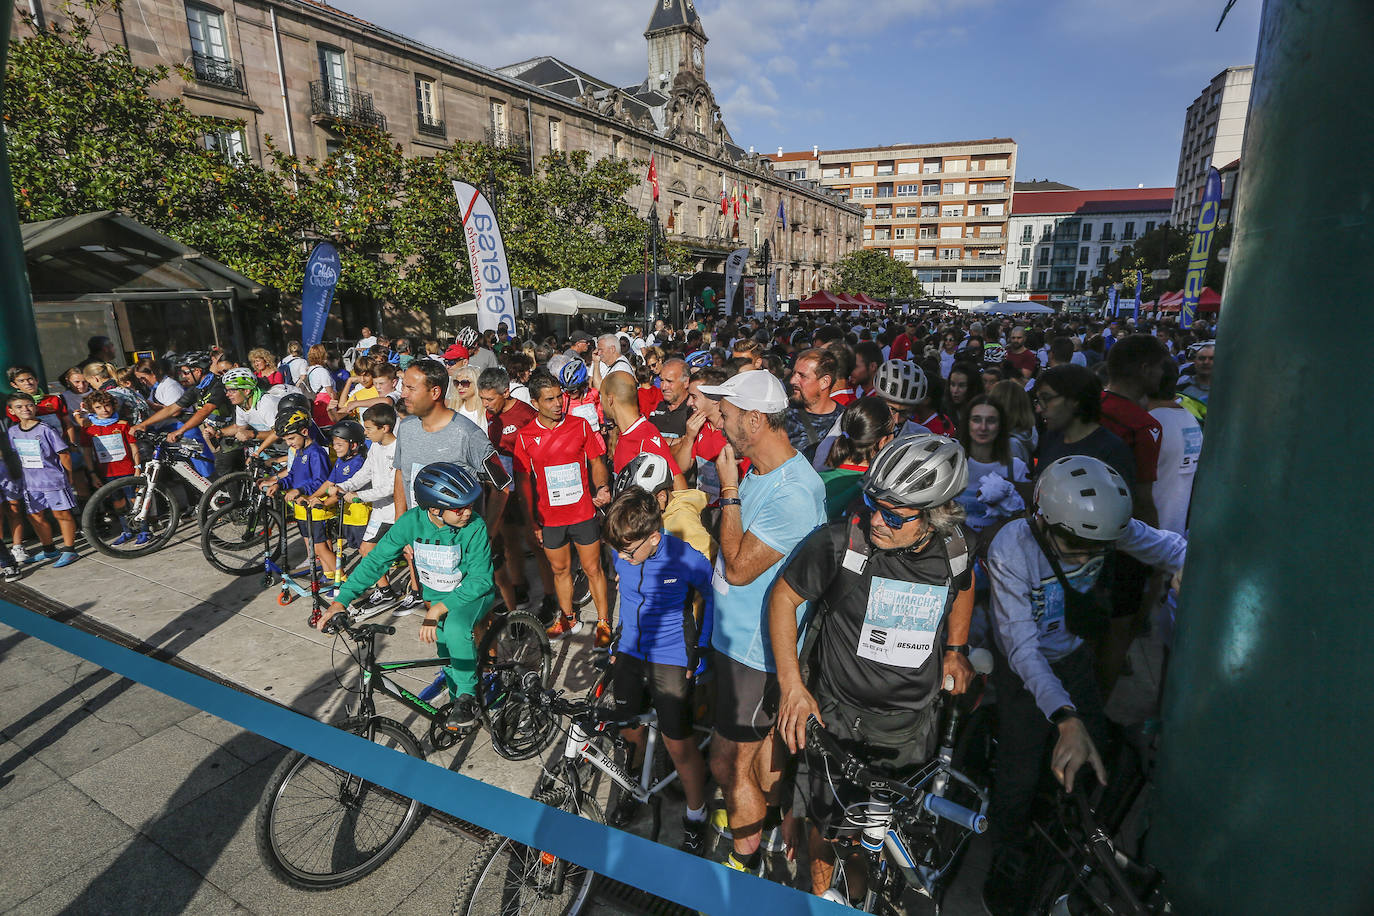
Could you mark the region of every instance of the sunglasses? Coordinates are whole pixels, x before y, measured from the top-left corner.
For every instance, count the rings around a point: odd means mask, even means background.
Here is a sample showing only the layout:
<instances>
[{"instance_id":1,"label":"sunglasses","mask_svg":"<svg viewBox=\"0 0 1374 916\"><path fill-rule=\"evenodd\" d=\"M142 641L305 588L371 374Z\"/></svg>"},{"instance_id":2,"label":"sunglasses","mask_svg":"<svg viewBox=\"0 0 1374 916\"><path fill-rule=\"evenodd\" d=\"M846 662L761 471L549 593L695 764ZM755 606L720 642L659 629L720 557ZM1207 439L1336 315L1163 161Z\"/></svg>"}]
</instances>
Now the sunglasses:
<instances>
[{"instance_id":1,"label":"sunglasses","mask_svg":"<svg viewBox=\"0 0 1374 916\"><path fill-rule=\"evenodd\" d=\"M884 522L889 528L898 529L910 522L920 518L920 514L908 517L900 515L877 504L868 494L864 492L863 497L864 504L872 511L879 512Z\"/></svg>"},{"instance_id":2,"label":"sunglasses","mask_svg":"<svg viewBox=\"0 0 1374 916\"><path fill-rule=\"evenodd\" d=\"M466 388L471 386L471 382L467 380L460 380L455 383L457 387L461 387Z\"/></svg>"}]
</instances>

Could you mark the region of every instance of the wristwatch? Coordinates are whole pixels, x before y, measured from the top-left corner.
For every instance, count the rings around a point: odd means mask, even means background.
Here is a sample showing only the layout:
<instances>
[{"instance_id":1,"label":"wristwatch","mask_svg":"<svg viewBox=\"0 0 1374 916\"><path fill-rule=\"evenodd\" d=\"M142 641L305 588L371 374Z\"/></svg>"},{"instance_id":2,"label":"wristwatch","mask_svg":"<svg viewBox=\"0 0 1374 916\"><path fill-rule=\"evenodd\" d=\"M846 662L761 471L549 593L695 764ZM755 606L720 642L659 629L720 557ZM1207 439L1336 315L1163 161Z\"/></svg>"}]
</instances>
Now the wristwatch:
<instances>
[{"instance_id":1,"label":"wristwatch","mask_svg":"<svg viewBox=\"0 0 1374 916\"><path fill-rule=\"evenodd\" d=\"M970 647L966 644L950 644L945 647L945 652L956 652L967 658L970 654Z\"/></svg>"},{"instance_id":2,"label":"wristwatch","mask_svg":"<svg viewBox=\"0 0 1374 916\"><path fill-rule=\"evenodd\" d=\"M719 507L734 506L739 506L743 504L740 498L721 498L718 503Z\"/></svg>"},{"instance_id":3,"label":"wristwatch","mask_svg":"<svg viewBox=\"0 0 1374 916\"><path fill-rule=\"evenodd\" d=\"M1053 725L1057 726L1069 719L1082 719L1079 713L1073 706L1065 705L1056 710L1048 719Z\"/></svg>"}]
</instances>

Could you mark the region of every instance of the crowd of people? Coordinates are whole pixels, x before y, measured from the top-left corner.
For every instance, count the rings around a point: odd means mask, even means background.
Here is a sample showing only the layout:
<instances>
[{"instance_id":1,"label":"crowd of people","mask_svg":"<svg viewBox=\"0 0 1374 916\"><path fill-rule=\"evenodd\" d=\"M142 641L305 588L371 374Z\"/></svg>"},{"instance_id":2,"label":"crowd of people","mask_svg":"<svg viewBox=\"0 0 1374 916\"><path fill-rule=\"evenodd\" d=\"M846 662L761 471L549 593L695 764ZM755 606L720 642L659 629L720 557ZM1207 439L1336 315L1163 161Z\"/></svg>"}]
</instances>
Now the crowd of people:
<instances>
[{"instance_id":1,"label":"crowd of people","mask_svg":"<svg viewBox=\"0 0 1374 916\"><path fill-rule=\"evenodd\" d=\"M344 500L367 507L344 528L362 557L315 626L340 613L418 615L420 636L451 660L427 697L447 691L456 727L475 721L475 641L492 606L538 609L553 641L583 633L578 591L595 607L589 650L612 653L614 702L629 716L651 705L686 792L682 849L702 854L709 829L729 840L728 867L759 873L765 852L807 848L815 893L828 890L851 797L825 779L795 777L811 716L886 773L908 774L933 754L940 694L968 688L972 648L991 649L998 710L998 768L990 815L996 851L983 896L990 913L1022 913L1028 891L1026 844L1032 800L1045 768L1069 788L1085 765L1104 778L1105 704L1136 638L1168 642L1213 368L1211 329L1116 319L976 319L954 312L895 316L750 316L556 337L464 329L453 343L383 338L367 329L346 357L293 342L282 359L267 351L191 353L116 370L94 339L91 360L61 376L66 392L45 394L31 368L11 367L3 485L11 576L25 560L75 561L77 502L99 484L137 469L143 429L202 444L199 469L209 478L243 466L248 454L286 444L280 469L262 485L305 505L297 517L326 573L337 562L316 511ZM702 725L713 729L708 766L691 735ZM724 806L708 812L710 778L722 791ZM695 721L709 684L711 720ZM25 554L25 515L39 545Z\"/></svg>"}]
</instances>

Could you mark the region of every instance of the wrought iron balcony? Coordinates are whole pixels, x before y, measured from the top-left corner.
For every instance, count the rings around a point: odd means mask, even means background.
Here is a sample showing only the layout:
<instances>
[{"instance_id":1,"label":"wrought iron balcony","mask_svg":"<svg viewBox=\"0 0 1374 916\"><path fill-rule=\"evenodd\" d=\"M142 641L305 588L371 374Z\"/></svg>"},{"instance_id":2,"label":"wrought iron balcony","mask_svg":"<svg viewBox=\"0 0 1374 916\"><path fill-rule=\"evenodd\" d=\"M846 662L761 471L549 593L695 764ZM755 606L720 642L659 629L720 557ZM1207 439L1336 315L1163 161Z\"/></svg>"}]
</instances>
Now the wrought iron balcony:
<instances>
[{"instance_id":1,"label":"wrought iron balcony","mask_svg":"<svg viewBox=\"0 0 1374 916\"><path fill-rule=\"evenodd\" d=\"M376 110L371 93L365 93L328 81L314 81L310 83L312 116L357 125L371 127L385 132L387 125L385 116Z\"/></svg>"},{"instance_id":2,"label":"wrought iron balcony","mask_svg":"<svg viewBox=\"0 0 1374 916\"><path fill-rule=\"evenodd\" d=\"M435 137L442 138L446 138L446 131L445 122L423 114L417 114L417 128L419 133Z\"/></svg>"},{"instance_id":3,"label":"wrought iron balcony","mask_svg":"<svg viewBox=\"0 0 1374 916\"><path fill-rule=\"evenodd\" d=\"M237 92L246 92L243 70L232 61L194 52L191 57L192 67L196 80L201 83L219 88Z\"/></svg>"},{"instance_id":4,"label":"wrought iron balcony","mask_svg":"<svg viewBox=\"0 0 1374 916\"><path fill-rule=\"evenodd\" d=\"M524 135L506 128L488 127L485 133L486 144L494 148L501 148L523 150L527 147Z\"/></svg>"}]
</instances>

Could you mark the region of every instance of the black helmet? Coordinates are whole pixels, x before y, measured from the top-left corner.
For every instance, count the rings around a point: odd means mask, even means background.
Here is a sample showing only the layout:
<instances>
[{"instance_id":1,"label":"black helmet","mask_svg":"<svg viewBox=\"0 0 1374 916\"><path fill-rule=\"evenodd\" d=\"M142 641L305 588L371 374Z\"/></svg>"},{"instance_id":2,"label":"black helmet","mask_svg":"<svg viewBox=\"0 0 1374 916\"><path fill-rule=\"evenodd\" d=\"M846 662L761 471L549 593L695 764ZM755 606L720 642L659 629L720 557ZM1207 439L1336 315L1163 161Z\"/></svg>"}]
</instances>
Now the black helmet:
<instances>
[{"instance_id":1,"label":"black helmet","mask_svg":"<svg viewBox=\"0 0 1374 916\"><path fill-rule=\"evenodd\" d=\"M351 419L344 419L334 424L330 433L332 438L338 438L343 439L356 449L362 447L365 441L365 434L362 426L358 421Z\"/></svg>"},{"instance_id":2,"label":"black helmet","mask_svg":"<svg viewBox=\"0 0 1374 916\"><path fill-rule=\"evenodd\" d=\"M278 416L293 410L298 410L306 412L310 412L311 406L309 401L304 394L294 391L282 396L278 402L277 412Z\"/></svg>"},{"instance_id":3,"label":"black helmet","mask_svg":"<svg viewBox=\"0 0 1374 916\"><path fill-rule=\"evenodd\" d=\"M203 372L208 371L210 364L210 356L208 352L204 351L189 351L180 355L175 361L175 366L178 368L182 367L198 369Z\"/></svg>"},{"instance_id":4,"label":"black helmet","mask_svg":"<svg viewBox=\"0 0 1374 916\"><path fill-rule=\"evenodd\" d=\"M310 415L305 411L296 409L278 413L275 421L274 428L278 436L284 436L289 434L306 432L310 424Z\"/></svg>"},{"instance_id":5,"label":"black helmet","mask_svg":"<svg viewBox=\"0 0 1374 916\"><path fill-rule=\"evenodd\" d=\"M413 487L415 501L421 508L439 510L458 509L472 505L481 496L482 490L477 477L469 470L458 464L450 462L436 462L423 467L414 478Z\"/></svg>"}]
</instances>

